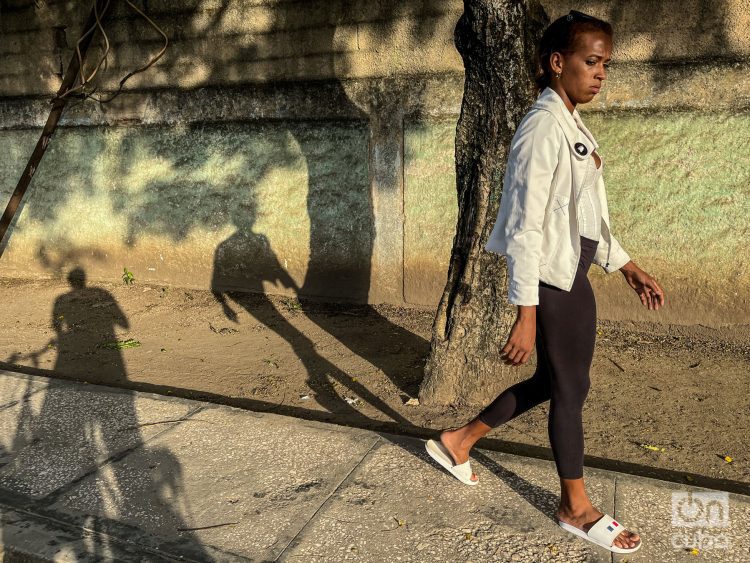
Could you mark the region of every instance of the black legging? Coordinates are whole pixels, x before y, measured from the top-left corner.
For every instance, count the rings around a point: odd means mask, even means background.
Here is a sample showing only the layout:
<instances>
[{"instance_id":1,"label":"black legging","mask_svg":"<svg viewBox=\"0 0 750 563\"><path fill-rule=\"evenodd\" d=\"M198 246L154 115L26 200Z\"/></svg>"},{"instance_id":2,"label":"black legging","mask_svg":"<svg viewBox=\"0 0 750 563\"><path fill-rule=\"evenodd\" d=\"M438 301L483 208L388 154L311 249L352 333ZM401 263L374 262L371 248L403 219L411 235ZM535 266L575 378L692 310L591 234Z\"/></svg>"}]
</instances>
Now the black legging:
<instances>
[{"instance_id":1,"label":"black legging","mask_svg":"<svg viewBox=\"0 0 750 563\"><path fill-rule=\"evenodd\" d=\"M583 476L584 446L582 420L582 408L590 387L589 371L593 357L596 333L596 302L587 274L598 244L597 241L581 237L581 254L574 282L570 292L540 282L536 321L537 368L533 376L506 389L478 415L478 419L494 428L547 400L551 400L548 424L548 433L559 477L567 479L577 479Z\"/></svg>"}]
</instances>

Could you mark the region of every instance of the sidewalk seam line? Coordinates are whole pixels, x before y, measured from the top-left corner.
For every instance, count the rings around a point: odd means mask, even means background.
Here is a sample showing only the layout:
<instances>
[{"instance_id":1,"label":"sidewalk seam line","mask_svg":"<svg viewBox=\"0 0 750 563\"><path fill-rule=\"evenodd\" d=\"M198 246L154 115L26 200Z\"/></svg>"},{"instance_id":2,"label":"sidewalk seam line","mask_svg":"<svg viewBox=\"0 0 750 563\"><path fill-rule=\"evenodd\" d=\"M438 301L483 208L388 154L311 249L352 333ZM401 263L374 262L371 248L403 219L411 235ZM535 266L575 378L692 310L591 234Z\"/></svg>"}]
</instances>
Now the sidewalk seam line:
<instances>
[{"instance_id":1,"label":"sidewalk seam line","mask_svg":"<svg viewBox=\"0 0 750 563\"><path fill-rule=\"evenodd\" d=\"M381 436L377 435L376 439L362 457L340 481L305 523L273 560L274 562L278 561L287 550L302 533L315 518L318 514L340 488L371 453L377 444L379 444L382 440Z\"/></svg>"},{"instance_id":2,"label":"sidewalk seam line","mask_svg":"<svg viewBox=\"0 0 750 563\"><path fill-rule=\"evenodd\" d=\"M203 410L202 406L191 410L183 416L179 422L174 422L173 425L158 432L149 438L141 441L123 450L112 455L100 463L89 467L87 471L78 477L66 483L57 489L37 499L40 502L51 505L59 501L61 497L88 477L97 473L110 464L115 463L123 459L152 441L162 436Z\"/></svg>"}]
</instances>

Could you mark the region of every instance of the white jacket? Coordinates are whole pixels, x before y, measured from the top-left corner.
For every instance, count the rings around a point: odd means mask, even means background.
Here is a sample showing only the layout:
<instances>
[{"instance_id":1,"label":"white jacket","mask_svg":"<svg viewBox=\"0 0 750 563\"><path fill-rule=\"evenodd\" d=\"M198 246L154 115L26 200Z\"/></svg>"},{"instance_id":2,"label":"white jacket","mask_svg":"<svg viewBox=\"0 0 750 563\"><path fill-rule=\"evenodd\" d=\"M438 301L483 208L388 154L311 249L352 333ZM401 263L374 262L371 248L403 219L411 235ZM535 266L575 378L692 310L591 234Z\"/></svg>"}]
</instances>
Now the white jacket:
<instances>
[{"instance_id":1,"label":"white jacket","mask_svg":"<svg viewBox=\"0 0 750 563\"><path fill-rule=\"evenodd\" d=\"M572 115L558 94L550 88L546 88L520 123L511 143L498 216L485 249L506 256L509 273L509 303L517 305L538 305L539 280L569 292L573 284L581 253L577 211L577 206L587 166L586 161L598 144L584 125L585 135L577 126L576 119L581 120L576 109ZM611 234L604 183L601 176L595 186L601 204L602 222L601 235L593 262L609 273L618 270L631 259Z\"/></svg>"}]
</instances>

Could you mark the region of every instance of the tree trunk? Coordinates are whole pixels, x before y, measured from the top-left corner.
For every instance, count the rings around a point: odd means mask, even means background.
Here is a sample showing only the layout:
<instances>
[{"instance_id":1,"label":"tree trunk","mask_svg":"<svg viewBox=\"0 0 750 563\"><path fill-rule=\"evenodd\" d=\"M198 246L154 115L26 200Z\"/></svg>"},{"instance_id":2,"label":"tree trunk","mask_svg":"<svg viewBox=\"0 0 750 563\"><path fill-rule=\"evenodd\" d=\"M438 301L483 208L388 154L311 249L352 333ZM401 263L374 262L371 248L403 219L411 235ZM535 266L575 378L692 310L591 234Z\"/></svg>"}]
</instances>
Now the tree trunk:
<instances>
[{"instance_id":1,"label":"tree trunk","mask_svg":"<svg viewBox=\"0 0 750 563\"><path fill-rule=\"evenodd\" d=\"M516 379L516 372L500 361L500 353L515 318L516 307L507 304L507 275L505 258L483 250L497 215L509 145L516 127L536 97L533 79L535 48L548 18L535 0L464 0L464 11L455 30L455 43L465 65L465 87L455 142L456 171L459 215L446 286L439 305L433 328L432 346L419 396L421 402L427 404L484 405Z\"/></svg>"},{"instance_id":2,"label":"tree trunk","mask_svg":"<svg viewBox=\"0 0 750 563\"><path fill-rule=\"evenodd\" d=\"M0 258L7 245L7 239L3 245L6 234L13 220L35 172L37 171L66 106L68 97L62 97L75 85L79 75L80 67L78 55L74 53L68 66L57 94L52 103L52 108L38 141L34 149L0 220ZM109 10L104 9L106 5L104 0L97 0L82 30L83 35L96 25L96 14L98 10L100 21L104 18ZM84 37L79 46L81 59L85 62L87 51L96 33L95 31Z\"/></svg>"}]
</instances>

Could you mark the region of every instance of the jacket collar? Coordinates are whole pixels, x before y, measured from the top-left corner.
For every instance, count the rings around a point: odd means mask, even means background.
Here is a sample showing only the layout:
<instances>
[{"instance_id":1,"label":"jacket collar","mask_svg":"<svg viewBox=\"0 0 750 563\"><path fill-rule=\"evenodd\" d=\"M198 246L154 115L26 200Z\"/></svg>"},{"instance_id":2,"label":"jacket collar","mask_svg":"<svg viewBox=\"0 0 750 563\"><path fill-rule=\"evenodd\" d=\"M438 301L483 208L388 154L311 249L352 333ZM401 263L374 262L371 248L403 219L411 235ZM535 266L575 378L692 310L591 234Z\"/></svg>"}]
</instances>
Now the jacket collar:
<instances>
[{"instance_id":1,"label":"jacket collar","mask_svg":"<svg viewBox=\"0 0 750 563\"><path fill-rule=\"evenodd\" d=\"M552 89L547 86L539 96L531 109L541 109L550 112L558 121L562 127L563 131L573 153L579 158L583 158L590 157L591 153L599 146L592 134L584 124L577 109L571 114L561 97ZM585 154L581 154L580 146L575 146L583 143L586 149Z\"/></svg>"}]
</instances>

